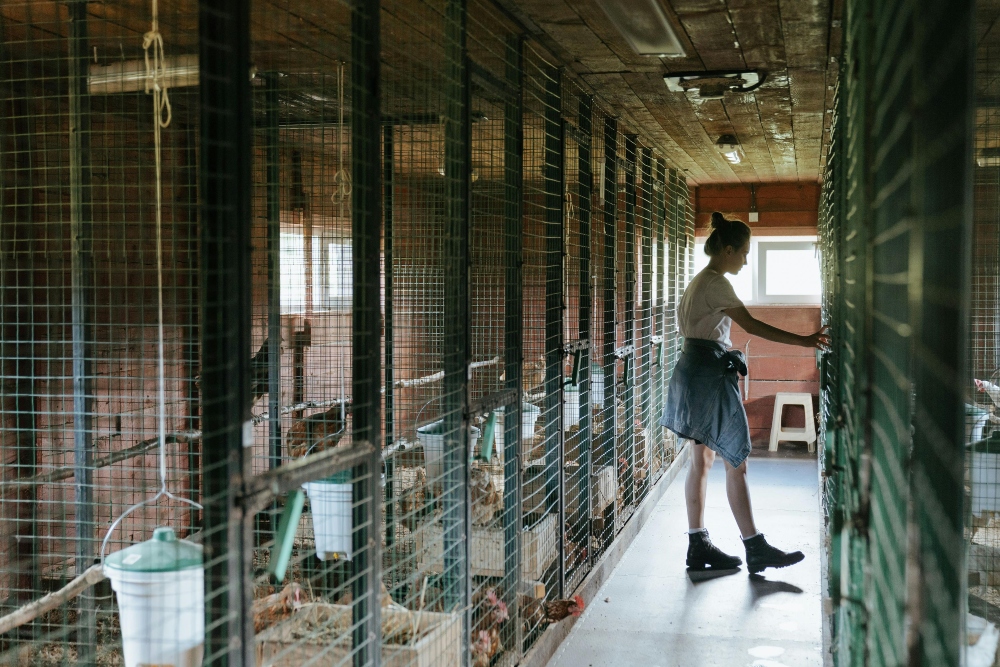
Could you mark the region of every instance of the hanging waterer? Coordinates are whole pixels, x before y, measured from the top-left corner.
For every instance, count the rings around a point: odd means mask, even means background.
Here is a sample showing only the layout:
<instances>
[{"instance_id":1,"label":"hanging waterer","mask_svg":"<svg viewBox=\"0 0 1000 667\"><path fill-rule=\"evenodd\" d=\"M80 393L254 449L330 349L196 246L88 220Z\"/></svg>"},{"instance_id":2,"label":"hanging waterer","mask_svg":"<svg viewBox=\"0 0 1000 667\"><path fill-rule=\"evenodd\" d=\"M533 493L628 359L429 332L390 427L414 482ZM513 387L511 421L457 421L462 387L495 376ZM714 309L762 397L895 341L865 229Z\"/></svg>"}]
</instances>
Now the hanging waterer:
<instances>
[{"instance_id":1,"label":"hanging waterer","mask_svg":"<svg viewBox=\"0 0 1000 667\"><path fill-rule=\"evenodd\" d=\"M536 423L541 413L540 408L532 403L522 402L521 415L521 439L530 439L534 437ZM500 416L496 430L495 449L502 453L505 441L504 437L504 421L505 409L501 406L497 411Z\"/></svg>"},{"instance_id":2,"label":"hanging waterer","mask_svg":"<svg viewBox=\"0 0 1000 667\"><path fill-rule=\"evenodd\" d=\"M205 632L204 573L202 547L177 538L170 527L157 527L151 539L118 551L105 558L106 547L113 532L129 514L164 497L201 509L201 504L175 496L167 488L166 451L165 355L164 350L161 156L161 130L170 124L170 105L167 93L162 37L158 31L157 1L152 1L152 29L145 34L143 45L147 72L147 89L153 96L156 179L156 246L158 315L157 330L157 404L158 450L160 488L155 496L131 506L111 524L103 540L100 553L104 572L117 594L125 667L163 666L180 667L197 667L202 664Z\"/></svg>"},{"instance_id":3,"label":"hanging waterer","mask_svg":"<svg viewBox=\"0 0 1000 667\"><path fill-rule=\"evenodd\" d=\"M579 386L571 384L566 384L563 388L563 429L565 430L579 423L580 415Z\"/></svg>"},{"instance_id":4,"label":"hanging waterer","mask_svg":"<svg viewBox=\"0 0 1000 667\"><path fill-rule=\"evenodd\" d=\"M123 647L125 667L141 667L145 665L169 665L173 667L197 667L202 664L205 632L204 575L202 547L185 540L178 540L170 527L155 528L152 539L113 553L104 560L104 570L117 596Z\"/></svg>"},{"instance_id":5,"label":"hanging waterer","mask_svg":"<svg viewBox=\"0 0 1000 667\"><path fill-rule=\"evenodd\" d=\"M304 483L303 487L309 499L317 556L321 560L344 558L348 560L352 559L352 548L353 512L351 471L343 471L325 479Z\"/></svg>"},{"instance_id":6,"label":"hanging waterer","mask_svg":"<svg viewBox=\"0 0 1000 667\"><path fill-rule=\"evenodd\" d=\"M443 474L444 421L440 420L417 429L417 437L423 447L427 480L435 480ZM477 427L470 425L469 442L469 456L472 457L481 433Z\"/></svg>"}]
</instances>

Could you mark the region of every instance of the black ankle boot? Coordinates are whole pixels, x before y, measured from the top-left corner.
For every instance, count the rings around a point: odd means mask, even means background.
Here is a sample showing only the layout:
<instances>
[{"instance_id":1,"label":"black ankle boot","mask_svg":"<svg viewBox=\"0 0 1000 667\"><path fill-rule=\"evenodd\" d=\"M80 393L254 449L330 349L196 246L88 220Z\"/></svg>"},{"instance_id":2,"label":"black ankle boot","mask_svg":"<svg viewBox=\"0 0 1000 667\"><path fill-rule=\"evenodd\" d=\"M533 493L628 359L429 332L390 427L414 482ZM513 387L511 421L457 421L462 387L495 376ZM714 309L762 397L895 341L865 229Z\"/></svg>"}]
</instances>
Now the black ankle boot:
<instances>
[{"instance_id":1,"label":"black ankle boot","mask_svg":"<svg viewBox=\"0 0 1000 667\"><path fill-rule=\"evenodd\" d=\"M707 531L702 530L696 533L689 533L689 547L687 552L686 565L693 570L718 569L733 569L742 565L742 560L738 557L726 554L712 544Z\"/></svg>"},{"instance_id":2,"label":"black ankle boot","mask_svg":"<svg viewBox=\"0 0 1000 667\"><path fill-rule=\"evenodd\" d=\"M801 551L785 552L767 543L763 534L760 533L743 541L746 549L748 571L752 574L758 573L769 567L774 568L782 568L799 562L804 559L804 555Z\"/></svg>"}]
</instances>

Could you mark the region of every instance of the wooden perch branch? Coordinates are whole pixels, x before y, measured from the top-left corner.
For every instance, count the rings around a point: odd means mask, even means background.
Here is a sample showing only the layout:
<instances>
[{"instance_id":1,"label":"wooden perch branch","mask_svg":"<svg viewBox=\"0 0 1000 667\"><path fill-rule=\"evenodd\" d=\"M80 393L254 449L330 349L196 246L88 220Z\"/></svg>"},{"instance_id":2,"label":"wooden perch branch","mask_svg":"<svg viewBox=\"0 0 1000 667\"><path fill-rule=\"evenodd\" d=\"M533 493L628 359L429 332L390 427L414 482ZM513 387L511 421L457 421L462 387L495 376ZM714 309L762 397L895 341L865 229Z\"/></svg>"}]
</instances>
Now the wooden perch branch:
<instances>
[{"instance_id":1,"label":"wooden perch branch","mask_svg":"<svg viewBox=\"0 0 1000 667\"><path fill-rule=\"evenodd\" d=\"M400 380L393 383L394 388L406 388L428 384L444 379L444 371L439 371L432 374L410 380ZM498 355L488 360L477 362L473 362L469 364L469 369L474 370L485 367L497 365L502 361Z\"/></svg>"},{"instance_id":2,"label":"wooden perch branch","mask_svg":"<svg viewBox=\"0 0 1000 667\"><path fill-rule=\"evenodd\" d=\"M45 613L59 607L80 594L89 587L98 583L106 578L101 564L97 564L92 566L64 587L26 605L5 616L0 617L0 634L6 633L13 629L30 622Z\"/></svg>"},{"instance_id":3,"label":"wooden perch branch","mask_svg":"<svg viewBox=\"0 0 1000 667\"><path fill-rule=\"evenodd\" d=\"M56 482L74 477L75 468L72 466L62 467L24 479L12 480L0 483L0 494L27 485L36 485ZM157 448L159 441L159 437L154 437L122 450L112 453L105 457L97 459L93 462L91 469L98 469L145 454ZM201 431L183 431L167 434L166 439L167 443L188 443L199 440L201 436Z\"/></svg>"},{"instance_id":4,"label":"wooden perch branch","mask_svg":"<svg viewBox=\"0 0 1000 667\"><path fill-rule=\"evenodd\" d=\"M328 408L343 403L350 403L350 399L342 399L341 398L325 401L307 401L292 405L282 407L278 413L283 416L291 413L308 409ZM268 420L270 415L267 411L260 414L253 416L251 420L254 425L258 425Z\"/></svg>"}]
</instances>

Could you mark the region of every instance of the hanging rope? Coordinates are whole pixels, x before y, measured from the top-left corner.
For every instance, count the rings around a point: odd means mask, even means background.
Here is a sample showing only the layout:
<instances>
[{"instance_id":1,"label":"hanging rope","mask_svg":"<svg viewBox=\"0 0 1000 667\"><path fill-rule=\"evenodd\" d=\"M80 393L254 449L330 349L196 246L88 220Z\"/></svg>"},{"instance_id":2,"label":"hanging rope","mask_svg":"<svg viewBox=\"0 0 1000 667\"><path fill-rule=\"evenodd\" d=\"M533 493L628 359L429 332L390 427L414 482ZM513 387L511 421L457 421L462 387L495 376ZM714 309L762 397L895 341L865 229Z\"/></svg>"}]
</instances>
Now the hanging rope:
<instances>
[{"instance_id":1,"label":"hanging rope","mask_svg":"<svg viewBox=\"0 0 1000 667\"><path fill-rule=\"evenodd\" d=\"M146 73L145 93L153 95L155 180L155 223L157 279L157 410L159 474L160 488L154 497L133 505L114 521L106 534L101 547L101 559L103 563L107 542L115 529L125 517L144 505L155 502L163 496L203 509L201 505L191 500L173 495L167 488L166 440L165 355L164 332L162 222L162 129L168 127L172 119L172 113L168 92L163 40L158 28L158 0L152 0L152 14L151 29L144 35L143 44Z\"/></svg>"},{"instance_id":2,"label":"hanging rope","mask_svg":"<svg viewBox=\"0 0 1000 667\"><path fill-rule=\"evenodd\" d=\"M337 79L338 110L339 116L337 135L338 170L334 175L335 191L331 198L334 203L338 205L338 210L340 217L345 217L344 208L349 201L352 193L352 181L349 171L344 168L344 144L343 140L344 118L344 103L345 65L342 61L338 66Z\"/></svg>"}]
</instances>

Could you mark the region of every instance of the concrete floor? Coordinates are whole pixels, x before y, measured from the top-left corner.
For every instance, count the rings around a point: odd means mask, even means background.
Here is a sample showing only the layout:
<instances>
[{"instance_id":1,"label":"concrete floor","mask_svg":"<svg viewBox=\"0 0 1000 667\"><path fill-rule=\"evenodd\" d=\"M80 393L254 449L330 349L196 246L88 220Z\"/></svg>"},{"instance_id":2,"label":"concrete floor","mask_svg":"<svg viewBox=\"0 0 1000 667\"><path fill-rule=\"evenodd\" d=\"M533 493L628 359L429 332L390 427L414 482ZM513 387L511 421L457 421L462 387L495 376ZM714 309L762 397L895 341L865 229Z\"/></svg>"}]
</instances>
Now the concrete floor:
<instances>
[{"instance_id":1,"label":"concrete floor","mask_svg":"<svg viewBox=\"0 0 1000 667\"><path fill-rule=\"evenodd\" d=\"M781 570L766 570L763 577L749 577L744 567L734 574L696 581L688 574L684 562L688 539L683 491L685 471L672 484L614 572L549 663L549 667L739 667L818 667L823 665L820 566L821 530L816 459L751 458L749 475L756 522L771 543L786 550L801 549L807 557L802 563ZM710 475L706 521L714 542L726 552L746 556L726 499L722 462L718 460Z\"/></svg>"}]
</instances>

